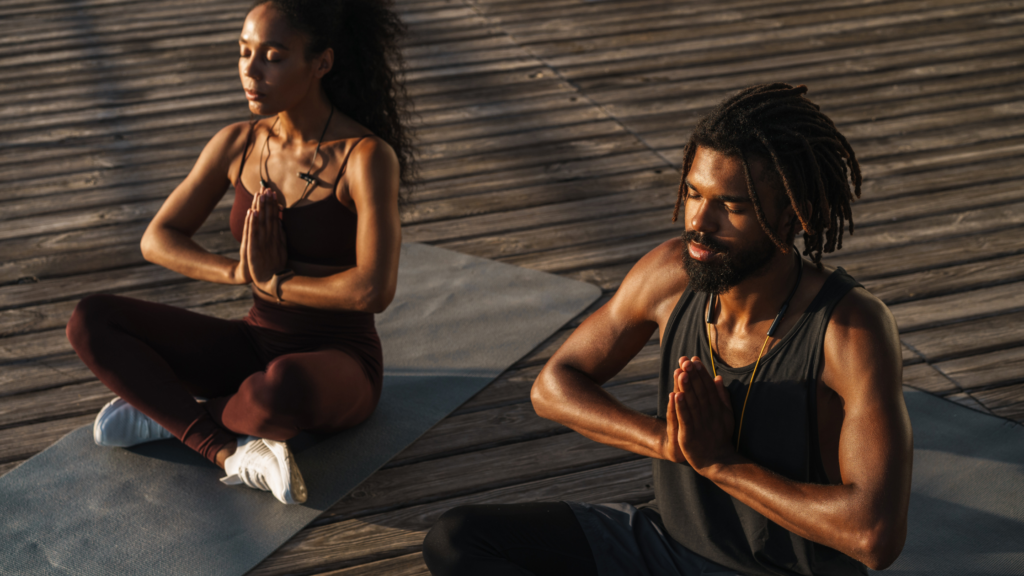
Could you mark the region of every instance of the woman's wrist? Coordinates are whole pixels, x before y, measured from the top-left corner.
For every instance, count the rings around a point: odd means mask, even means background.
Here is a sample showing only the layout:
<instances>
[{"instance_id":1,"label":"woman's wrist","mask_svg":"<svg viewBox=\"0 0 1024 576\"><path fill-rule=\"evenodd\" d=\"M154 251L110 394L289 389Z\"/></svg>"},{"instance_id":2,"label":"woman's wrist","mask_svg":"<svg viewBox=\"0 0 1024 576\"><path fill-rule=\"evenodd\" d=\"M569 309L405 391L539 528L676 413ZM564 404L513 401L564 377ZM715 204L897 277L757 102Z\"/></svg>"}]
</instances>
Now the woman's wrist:
<instances>
[{"instance_id":1,"label":"woman's wrist","mask_svg":"<svg viewBox=\"0 0 1024 576\"><path fill-rule=\"evenodd\" d=\"M258 291L280 303L284 301L281 292L281 284L296 274L291 270L285 269L273 274L268 280L261 282L253 281L253 285Z\"/></svg>"}]
</instances>

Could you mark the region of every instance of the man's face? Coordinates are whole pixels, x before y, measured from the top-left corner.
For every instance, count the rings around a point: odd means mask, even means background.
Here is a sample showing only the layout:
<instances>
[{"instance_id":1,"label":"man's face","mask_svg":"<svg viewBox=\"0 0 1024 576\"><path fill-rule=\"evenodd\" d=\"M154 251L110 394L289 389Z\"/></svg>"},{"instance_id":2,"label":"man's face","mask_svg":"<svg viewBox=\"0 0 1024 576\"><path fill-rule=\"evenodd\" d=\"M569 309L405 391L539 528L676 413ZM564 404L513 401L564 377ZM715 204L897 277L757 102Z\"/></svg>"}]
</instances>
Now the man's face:
<instances>
[{"instance_id":1,"label":"man's face","mask_svg":"<svg viewBox=\"0 0 1024 576\"><path fill-rule=\"evenodd\" d=\"M690 286L694 291L720 294L735 286L748 277L758 275L779 250L765 233L757 219L747 191L747 184L741 159L698 146L691 169L686 178L684 221L685 227L682 238L686 245L682 261L690 280ZM750 166L753 179L767 222L778 230L777 223L783 215L778 198L779 191L762 183L761 171L765 168L759 160L751 159Z\"/></svg>"}]
</instances>

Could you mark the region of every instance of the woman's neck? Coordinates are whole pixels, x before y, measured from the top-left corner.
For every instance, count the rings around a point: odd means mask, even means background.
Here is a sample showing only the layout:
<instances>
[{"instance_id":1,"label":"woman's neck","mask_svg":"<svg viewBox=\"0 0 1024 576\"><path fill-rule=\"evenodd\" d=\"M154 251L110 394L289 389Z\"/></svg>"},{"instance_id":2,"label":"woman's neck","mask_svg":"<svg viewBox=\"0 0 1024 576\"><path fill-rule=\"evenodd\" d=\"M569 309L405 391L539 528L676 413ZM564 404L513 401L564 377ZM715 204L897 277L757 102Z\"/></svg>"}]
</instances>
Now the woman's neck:
<instances>
[{"instance_id":1,"label":"woman's neck","mask_svg":"<svg viewBox=\"0 0 1024 576\"><path fill-rule=\"evenodd\" d=\"M332 105L323 90L310 90L311 94L289 109L279 113L279 137L287 144L294 143L299 145L310 142L315 142L319 140L332 109Z\"/></svg>"}]
</instances>

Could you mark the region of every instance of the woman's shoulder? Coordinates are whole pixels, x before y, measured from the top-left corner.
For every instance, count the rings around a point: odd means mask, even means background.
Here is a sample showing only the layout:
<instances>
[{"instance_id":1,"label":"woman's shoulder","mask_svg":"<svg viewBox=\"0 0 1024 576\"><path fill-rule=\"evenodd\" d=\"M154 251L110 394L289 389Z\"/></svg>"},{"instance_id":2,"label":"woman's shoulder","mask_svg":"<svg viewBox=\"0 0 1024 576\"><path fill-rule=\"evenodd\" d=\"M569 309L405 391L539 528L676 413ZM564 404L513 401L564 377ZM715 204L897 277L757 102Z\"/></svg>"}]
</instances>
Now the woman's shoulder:
<instances>
[{"instance_id":1,"label":"woman's shoulder","mask_svg":"<svg viewBox=\"0 0 1024 576\"><path fill-rule=\"evenodd\" d=\"M339 181L340 186L338 192L340 197L349 196L358 204L360 199L378 202L390 202L396 200L400 179L400 167L397 156L392 147L381 138L372 133L347 139L345 165L343 169L344 178Z\"/></svg>"},{"instance_id":2,"label":"woman's shoulder","mask_svg":"<svg viewBox=\"0 0 1024 576\"><path fill-rule=\"evenodd\" d=\"M389 174L398 170L399 166L397 155L391 146L383 139L371 133L348 139L351 143L347 145L347 157L346 173L353 173L370 171L382 174Z\"/></svg>"},{"instance_id":3,"label":"woman's shoulder","mask_svg":"<svg viewBox=\"0 0 1024 576\"><path fill-rule=\"evenodd\" d=\"M244 148L247 141L255 128L254 124L248 121L241 121L227 125L216 133L211 140L211 143L216 142L223 148L231 150Z\"/></svg>"}]
</instances>

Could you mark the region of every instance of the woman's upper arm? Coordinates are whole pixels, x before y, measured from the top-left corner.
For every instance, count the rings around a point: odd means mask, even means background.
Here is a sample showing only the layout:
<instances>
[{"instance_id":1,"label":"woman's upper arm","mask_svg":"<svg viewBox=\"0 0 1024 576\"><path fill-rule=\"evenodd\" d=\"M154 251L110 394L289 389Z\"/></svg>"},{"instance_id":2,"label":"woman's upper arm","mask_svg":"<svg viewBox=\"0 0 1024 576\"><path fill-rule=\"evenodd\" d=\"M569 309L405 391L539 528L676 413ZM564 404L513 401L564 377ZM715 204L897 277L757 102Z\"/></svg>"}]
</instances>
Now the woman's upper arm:
<instances>
[{"instance_id":1,"label":"woman's upper arm","mask_svg":"<svg viewBox=\"0 0 1024 576\"><path fill-rule=\"evenodd\" d=\"M207 143L189 174L174 190L168 197L151 223L149 228L168 228L191 237L204 222L222 197L230 182L230 176L233 161L240 157L249 128L247 122L240 122L228 126L221 130Z\"/></svg>"},{"instance_id":2,"label":"woman's upper arm","mask_svg":"<svg viewBox=\"0 0 1024 576\"><path fill-rule=\"evenodd\" d=\"M401 232L398 203L400 180L398 159L390 146L376 137L369 137L358 143L352 152L346 172L347 186L358 216L356 244L356 266L369 282L377 308L383 310L392 300L397 284L398 261L401 244Z\"/></svg>"}]
</instances>

